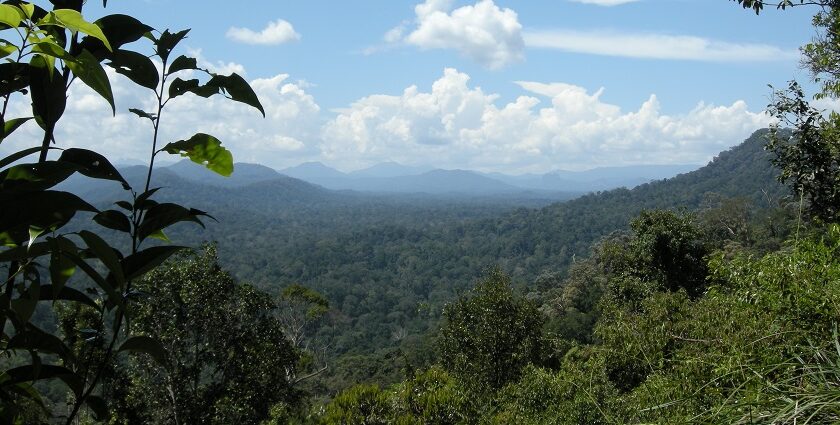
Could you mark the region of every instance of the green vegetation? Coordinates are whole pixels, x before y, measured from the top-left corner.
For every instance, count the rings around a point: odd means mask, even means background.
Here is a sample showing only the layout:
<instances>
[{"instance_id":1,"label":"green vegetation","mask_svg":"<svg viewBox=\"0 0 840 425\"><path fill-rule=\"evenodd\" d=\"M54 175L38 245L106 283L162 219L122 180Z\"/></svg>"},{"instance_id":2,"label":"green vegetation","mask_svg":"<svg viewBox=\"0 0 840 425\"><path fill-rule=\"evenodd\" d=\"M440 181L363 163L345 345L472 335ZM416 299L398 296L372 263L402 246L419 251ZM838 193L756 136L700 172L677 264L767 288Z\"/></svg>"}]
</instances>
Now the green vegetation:
<instances>
[{"instance_id":1,"label":"green vegetation","mask_svg":"<svg viewBox=\"0 0 840 425\"><path fill-rule=\"evenodd\" d=\"M128 16L114 14L90 23L81 14L83 2L57 2L53 11L16 1L0 5L0 30L21 40L5 44L0 91L6 105L26 91L32 98L33 117L2 118L4 138L32 118L43 129L43 143L0 160L0 199L5 207L0 212L0 264L6 273L0 296L0 423L392 424L838 423L840 387L840 244L837 115L814 110L797 84L778 94L770 111L793 129L765 129L697 171L670 180L595 194L533 210L485 200L389 199L330 193L287 178L232 190L176 182L168 193L153 187L155 158L163 152L185 156L224 176L232 172L232 157L216 138L203 133L158 147L157 135L167 101L189 93L204 97L220 94L263 111L256 95L239 75L219 76L198 68L195 58L170 56L187 32L158 32ZM78 78L116 107L102 62L155 94L156 111L131 110L154 129L149 164L138 176L121 173L97 152L52 145L66 102L67 86ZM820 35L805 49L807 65L822 84L822 96L840 96L836 54L840 3L782 1L779 8L818 3L823 7L814 20ZM73 176L120 183L115 210L55 187ZM222 223L197 234L180 226L202 223L209 209ZM190 255L169 239L197 245L203 237L220 241ZM151 56L124 49L134 42L147 42ZM760 12L766 2L736 0L741 6ZM203 80L176 77L182 71L196 72ZM38 162L22 163L37 153Z\"/></svg>"}]
</instances>

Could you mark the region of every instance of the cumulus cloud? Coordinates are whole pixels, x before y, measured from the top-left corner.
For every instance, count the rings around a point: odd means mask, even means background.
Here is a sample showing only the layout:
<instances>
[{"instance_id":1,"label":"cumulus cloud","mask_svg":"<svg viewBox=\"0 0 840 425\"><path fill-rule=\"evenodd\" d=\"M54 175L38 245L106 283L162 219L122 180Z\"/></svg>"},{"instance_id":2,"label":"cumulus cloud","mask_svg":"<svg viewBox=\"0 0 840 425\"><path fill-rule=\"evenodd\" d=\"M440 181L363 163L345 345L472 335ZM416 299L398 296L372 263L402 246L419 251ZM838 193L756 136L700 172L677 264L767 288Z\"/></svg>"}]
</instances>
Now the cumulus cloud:
<instances>
[{"instance_id":1,"label":"cumulus cloud","mask_svg":"<svg viewBox=\"0 0 840 425\"><path fill-rule=\"evenodd\" d=\"M525 93L509 104L497 105L498 96L469 85L469 75L448 68L427 93L413 85L398 96L376 95L360 99L324 126L322 153L330 163L347 166L390 160L415 165L427 160L440 167L511 171L544 171L585 166L662 163L702 163L722 150L740 142L756 129L767 125L770 120L764 113L750 112L746 104L740 101L728 106L700 104L687 113L679 115L662 114L658 99L653 94L634 111L627 111L601 100L603 89L591 93L582 87L559 83L517 82Z\"/></svg>"},{"instance_id":2,"label":"cumulus cloud","mask_svg":"<svg viewBox=\"0 0 840 425\"><path fill-rule=\"evenodd\" d=\"M631 3L639 1L640 0L569 0L577 3L590 4L600 6L604 6L608 7Z\"/></svg>"},{"instance_id":3,"label":"cumulus cloud","mask_svg":"<svg viewBox=\"0 0 840 425\"><path fill-rule=\"evenodd\" d=\"M301 36L294 29L291 23L282 19L270 22L265 28L260 31L256 31L246 28L236 27L232 27L227 31L226 36L230 39L238 42L247 44L270 45L277 45L293 41L299 40Z\"/></svg>"},{"instance_id":4,"label":"cumulus cloud","mask_svg":"<svg viewBox=\"0 0 840 425\"><path fill-rule=\"evenodd\" d=\"M342 109L325 114L307 89L306 82L292 82L287 74L249 80L267 110L265 119L253 108L217 96L205 99L188 94L169 102L162 121L161 144L187 138L200 131L215 135L232 151L237 161L255 162L278 168L316 159L349 170L389 160L406 164L510 172L544 172L557 169L577 169L597 166L663 163L702 163L723 150L739 143L753 131L771 122L763 112L751 112L742 100L729 105L700 104L683 114L664 114L655 94L641 101L638 107L627 110L603 100L605 89L592 90L564 83L524 81L516 82L522 95L504 104L496 93L489 93L473 83L467 74L448 68L427 90L413 85L397 95L376 94L364 97ZM136 87L120 75L108 70L119 109L113 118L108 103L78 81L71 87L68 106L56 137L60 147L89 147L119 162L147 161L152 133L147 121L127 112L128 107L154 111L155 100L151 92ZM0 155L40 144L40 133L36 125L29 122L0 146ZM8 117L31 115L28 99L17 98L11 103ZM220 62L225 68L237 69L239 65Z\"/></svg>"},{"instance_id":5,"label":"cumulus cloud","mask_svg":"<svg viewBox=\"0 0 840 425\"><path fill-rule=\"evenodd\" d=\"M785 60L789 61L798 59L799 53L796 49L786 50L772 45L749 43L732 43L693 36L657 34L629 33L606 31L588 31L553 30L529 32L523 35L527 47L554 49L570 52L610 56L655 59L687 60L725 62L771 61Z\"/></svg>"},{"instance_id":6,"label":"cumulus cloud","mask_svg":"<svg viewBox=\"0 0 840 425\"><path fill-rule=\"evenodd\" d=\"M428 0L415 7L416 18L411 29L404 23L389 31L384 37L386 43L396 43L401 42L424 49L448 49L457 51L462 55L489 68L499 68L523 59L523 50L522 25L519 23L517 13L511 9L498 7L492 0L481 0L474 4L452 9L452 0Z\"/></svg>"},{"instance_id":7,"label":"cumulus cloud","mask_svg":"<svg viewBox=\"0 0 840 425\"><path fill-rule=\"evenodd\" d=\"M312 96L305 91L305 83L290 82L288 74L280 74L272 77L249 80L265 108L266 118L253 108L218 96L207 99L188 94L178 97L168 104L162 117L159 147L166 143L188 138L199 131L217 136L239 162L256 162L276 167L293 165L318 155L317 137L320 124L320 108ZM112 117L110 106L89 88L77 81L70 87L66 112L59 124L56 137L60 147L81 147L96 150L118 163L147 162L151 149L152 130L148 120L139 118L128 112L128 108L138 108L151 112L155 111L156 101L151 91L139 88L121 75L108 70L117 105L117 115ZM28 123L0 146L0 155L40 144L40 129L35 125ZM8 116L29 116L28 99L15 98ZM218 62L215 68L242 70L241 64ZM179 160L181 157L164 155L160 159ZM183 78L191 78L190 71L178 75ZM199 56L202 67L207 65Z\"/></svg>"}]
</instances>

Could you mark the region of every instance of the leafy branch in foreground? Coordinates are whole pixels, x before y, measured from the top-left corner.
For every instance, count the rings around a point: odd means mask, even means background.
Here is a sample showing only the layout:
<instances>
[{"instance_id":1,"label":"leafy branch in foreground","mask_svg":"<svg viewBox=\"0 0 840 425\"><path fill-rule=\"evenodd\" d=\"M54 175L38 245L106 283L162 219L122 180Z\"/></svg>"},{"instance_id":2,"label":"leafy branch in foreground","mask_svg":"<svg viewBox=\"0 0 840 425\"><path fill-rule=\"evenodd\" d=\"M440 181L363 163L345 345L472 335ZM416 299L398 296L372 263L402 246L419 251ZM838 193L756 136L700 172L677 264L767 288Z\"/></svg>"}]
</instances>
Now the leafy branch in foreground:
<instances>
[{"instance_id":1,"label":"leafy branch in foreground","mask_svg":"<svg viewBox=\"0 0 840 425\"><path fill-rule=\"evenodd\" d=\"M3 106L0 115L0 144L27 122L35 122L44 133L37 145L0 158L0 268L6 271L0 282L0 352L5 360L0 371L0 423L44 420L51 416L73 423L85 407L99 421L108 418L108 395L100 383L115 365L115 356L122 352L146 353L165 367L169 364L166 351L155 339L130 332L128 325L129 307L140 294L132 284L183 248L169 245L141 248L147 238L167 239L162 230L176 223L190 221L200 224L205 212L169 203L159 203L151 199L158 189L149 187L157 153L179 153L225 176L232 172L232 157L216 138L204 134L157 149L161 112L168 101L189 92L205 97L220 93L264 112L255 94L239 75L219 76L197 68L195 59L180 56L169 64L169 56L188 31L162 33L156 37L152 28L127 15L112 14L89 23L82 14L83 2L53 2L53 11L28 2L10 1L0 5L0 56L7 60L0 65L0 96ZM114 95L103 63L159 96L155 114L138 113L152 121L154 132L147 180L144 189L137 193L103 155L87 149L56 147L56 130L67 106L68 89L77 79L92 89L116 111ZM131 202L121 200L114 203L119 209L100 210L72 193L55 190L55 186L77 173L89 178L116 181L131 195ZM130 239L130 252L124 253L112 246L99 231L68 231L68 224L75 218L87 218ZM63 333L49 333L32 318L38 308L73 315L84 313L87 319L67 321ZM66 410L51 407L34 383L47 380L60 380L72 395ZM125 48L144 38L151 41L157 57L163 62L162 75L149 56ZM9 118L6 114L12 101L31 101L33 116ZM209 81L201 85L197 79L167 81L167 77L182 70L208 73ZM38 162L23 162L38 153ZM60 153L57 159L49 159L50 153ZM87 323L81 329L73 323Z\"/></svg>"}]
</instances>

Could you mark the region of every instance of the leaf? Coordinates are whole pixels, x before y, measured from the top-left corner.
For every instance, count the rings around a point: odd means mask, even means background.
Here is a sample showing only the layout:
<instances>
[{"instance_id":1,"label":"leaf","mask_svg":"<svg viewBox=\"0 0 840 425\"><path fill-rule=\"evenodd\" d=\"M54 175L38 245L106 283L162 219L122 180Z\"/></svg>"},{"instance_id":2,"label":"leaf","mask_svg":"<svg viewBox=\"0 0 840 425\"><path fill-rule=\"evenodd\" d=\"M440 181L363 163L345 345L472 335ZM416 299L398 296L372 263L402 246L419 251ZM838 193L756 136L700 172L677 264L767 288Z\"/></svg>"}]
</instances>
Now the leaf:
<instances>
[{"instance_id":1,"label":"leaf","mask_svg":"<svg viewBox=\"0 0 840 425\"><path fill-rule=\"evenodd\" d=\"M231 153L221 145L221 142L213 136L202 133L198 133L189 139L167 144L162 150L172 154L179 154L183 157L189 157L192 161L205 166L209 169L223 176L230 176L233 171L233 158Z\"/></svg>"},{"instance_id":2,"label":"leaf","mask_svg":"<svg viewBox=\"0 0 840 425\"><path fill-rule=\"evenodd\" d=\"M186 70L193 70L198 69L197 60L193 58L181 55L172 62L168 70L168 74L172 74L179 71Z\"/></svg>"},{"instance_id":3,"label":"leaf","mask_svg":"<svg viewBox=\"0 0 840 425\"><path fill-rule=\"evenodd\" d=\"M158 71L153 62L146 56L136 52L124 50L117 50L110 56L108 65L114 69L119 73L127 77L140 86L155 90L160 82L159 78Z\"/></svg>"},{"instance_id":4,"label":"leaf","mask_svg":"<svg viewBox=\"0 0 840 425\"><path fill-rule=\"evenodd\" d=\"M0 143L4 139L10 135L15 131L22 125L28 121L32 119L32 117L26 117L24 118L18 118L10 120L5 122L3 128L3 133L0 137ZM0 165L1 168L5 165ZM37 149L40 150L40 148Z\"/></svg>"},{"instance_id":5,"label":"leaf","mask_svg":"<svg viewBox=\"0 0 840 425\"><path fill-rule=\"evenodd\" d=\"M34 147L22 150L8 156L0 160L0 168L5 167L21 159L33 154L41 151L41 147Z\"/></svg>"},{"instance_id":6,"label":"leaf","mask_svg":"<svg viewBox=\"0 0 840 425\"><path fill-rule=\"evenodd\" d=\"M20 10L16 7L9 5L4 4L0 4L0 23L4 24L11 28L15 28L19 26L23 18Z\"/></svg>"},{"instance_id":7,"label":"leaf","mask_svg":"<svg viewBox=\"0 0 840 425\"><path fill-rule=\"evenodd\" d=\"M45 353L50 353L59 355L63 360L74 361L74 357L71 350L57 337L33 326L29 326L26 330L19 332L8 342L7 349L15 349L34 350Z\"/></svg>"},{"instance_id":8,"label":"leaf","mask_svg":"<svg viewBox=\"0 0 840 425\"><path fill-rule=\"evenodd\" d=\"M111 45L112 49L111 51L97 38L89 36L84 37L78 46L78 50L85 49L91 52L97 59L101 61L112 57L112 51L119 49L124 45L135 41L150 33L153 28L128 15L116 14L103 17L93 23L101 28L103 33Z\"/></svg>"},{"instance_id":9,"label":"leaf","mask_svg":"<svg viewBox=\"0 0 840 425\"><path fill-rule=\"evenodd\" d=\"M156 45L158 54L164 62L168 61L169 56L176 45L182 41L190 30L186 29L172 34L169 30L164 30L159 39L154 40Z\"/></svg>"},{"instance_id":10,"label":"leaf","mask_svg":"<svg viewBox=\"0 0 840 425\"><path fill-rule=\"evenodd\" d=\"M33 115L40 118L41 122L46 129L52 129L63 114L66 106L66 81L60 73L54 71L54 67L46 62L43 56L34 56L30 63L29 70L30 86L30 95L32 99Z\"/></svg>"},{"instance_id":11,"label":"leaf","mask_svg":"<svg viewBox=\"0 0 840 425\"><path fill-rule=\"evenodd\" d=\"M100 308L93 300L83 293L75 289L65 286L56 292L54 285L41 285L40 300L42 301L59 300L76 302L87 305L96 309Z\"/></svg>"},{"instance_id":12,"label":"leaf","mask_svg":"<svg viewBox=\"0 0 840 425\"><path fill-rule=\"evenodd\" d=\"M33 282L23 290L19 297L10 301L11 308L17 315L18 319L24 322L28 322L34 312L40 297L40 283Z\"/></svg>"},{"instance_id":13,"label":"leaf","mask_svg":"<svg viewBox=\"0 0 840 425\"><path fill-rule=\"evenodd\" d=\"M138 228L138 237L141 241L153 234L173 224L184 221L192 221L204 227L203 223L197 217L207 214L202 211L193 209L188 209L182 206L172 203L161 203L148 209L141 223Z\"/></svg>"},{"instance_id":14,"label":"leaf","mask_svg":"<svg viewBox=\"0 0 840 425\"><path fill-rule=\"evenodd\" d=\"M30 83L30 77L31 73L29 69L29 64L13 62L4 62L0 64L0 96L5 96L9 94L26 88Z\"/></svg>"},{"instance_id":15,"label":"leaf","mask_svg":"<svg viewBox=\"0 0 840 425\"><path fill-rule=\"evenodd\" d=\"M47 161L47 162L20 164L12 166L0 172L0 190L9 194L22 192L39 191L48 189L64 181L79 169L78 165L54 161Z\"/></svg>"},{"instance_id":16,"label":"leaf","mask_svg":"<svg viewBox=\"0 0 840 425\"><path fill-rule=\"evenodd\" d=\"M129 111L142 118L146 118L152 121L156 120L155 119L155 116L149 113L139 109L134 108L130 108Z\"/></svg>"},{"instance_id":17,"label":"leaf","mask_svg":"<svg viewBox=\"0 0 840 425\"><path fill-rule=\"evenodd\" d=\"M4 371L8 378L0 383L0 387L5 387L21 383L56 378L61 379L78 397L83 392L84 386L80 377L70 370L62 366L48 365L40 365L37 367L33 365L26 365Z\"/></svg>"},{"instance_id":18,"label":"leaf","mask_svg":"<svg viewBox=\"0 0 840 425\"><path fill-rule=\"evenodd\" d=\"M128 256L122 261L125 274L127 280L133 280L140 277L149 271L161 264L178 251L188 248L180 246L158 246L151 247Z\"/></svg>"},{"instance_id":19,"label":"leaf","mask_svg":"<svg viewBox=\"0 0 840 425\"><path fill-rule=\"evenodd\" d=\"M248 83L242 77L235 73L228 76L214 76L211 80L217 80L217 84L226 91L232 100L246 104L255 108L265 117L265 112L256 94Z\"/></svg>"},{"instance_id":20,"label":"leaf","mask_svg":"<svg viewBox=\"0 0 840 425\"><path fill-rule=\"evenodd\" d=\"M58 9L51 12L38 23L38 25L59 25L73 32L80 32L91 36L102 42L109 51L113 50L107 38L100 27L92 23L86 21L79 11L69 9Z\"/></svg>"},{"instance_id":21,"label":"leaf","mask_svg":"<svg viewBox=\"0 0 840 425\"><path fill-rule=\"evenodd\" d=\"M17 46L5 40L0 39L0 58L6 57L18 51Z\"/></svg>"},{"instance_id":22,"label":"leaf","mask_svg":"<svg viewBox=\"0 0 840 425\"><path fill-rule=\"evenodd\" d=\"M52 284L51 290L60 292L64 288L66 283L73 274L75 274L76 268L73 262L71 261L56 247L51 254L49 270Z\"/></svg>"},{"instance_id":23,"label":"leaf","mask_svg":"<svg viewBox=\"0 0 840 425\"><path fill-rule=\"evenodd\" d=\"M116 181L120 182L125 190L130 190L131 188L127 182L113 165L109 161L106 157L96 152L90 150L77 148L70 148L64 150L57 161L77 165L79 168L79 172L84 175L93 178Z\"/></svg>"},{"instance_id":24,"label":"leaf","mask_svg":"<svg viewBox=\"0 0 840 425\"><path fill-rule=\"evenodd\" d=\"M106 210L94 215L93 220L104 227L126 233L131 233L131 224L129 218L122 212L115 210Z\"/></svg>"},{"instance_id":25,"label":"leaf","mask_svg":"<svg viewBox=\"0 0 840 425\"><path fill-rule=\"evenodd\" d=\"M114 204L128 211L133 211L133 207L130 202L124 201L118 201L114 203Z\"/></svg>"},{"instance_id":26,"label":"leaf","mask_svg":"<svg viewBox=\"0 0 840 425\"><path fill-rule=\"evenodd\" d=\"M76 56L74 61L65 61L65 65L80 79L88 86L94 90L108 102L112 108L112 113L115 114L115 107L112 89L108 78L98 59L87 50L85 48Z\"/></svg>"},{"instance_id":27,"label":"leaf","mask_svg":"<svg viewBox=\"0 0 840 425\"><path fill-rule=\"evenodd\" d=\"M133 336L125 341L119 348L117 352L122 352L126 351L131 352L138 352L148 354L161 365L166 366L167 364L167 355L166 351L160 343L156 339L146 336Z\"/></svg>"},{"instance_id":28,"label":"leaf","mask_svg":"<svg viewBox=\"0 0 840 425\"><path fill-rule=\"evenodd\" d=\"M161 188L153 188L137 196L135 200L134 207L132 207L136 210L144 210L150 208L158 203L149 199L153 195Z\"/></svg>"},{"instance_id":29,"label":"leaf","mask_svg":"<svg viewBox=\"0 0 840 425\"><path fill-rule=\"evenodd\" d=\"M113 248L99 236L92 232L84 230L79 232L79 236L84 240L88 247L103 264L107 267L111 274L115 279L118 286L121 288L125 285L125 278L121 262L117 251Z\"/></svg>"},{"instance_id":30,"label":"leaf","mask_svg":"<svg viewBox=\"0 0 840 425\"><path fill-rule=\"evenodd\" d=\"M82 258L75 254L65 252L64 254L89 276L105 293L107 296L107 301L112 305L123 306L123 300L119 293L116 292L115 288L92 267L85 261Z\"/></svg>"},{"instance_id":31,"label":"leaf","mask_svg":"<svg viewBox=\"0 0 840 425\"><path fill-rule=\"evenodd\" d=\"M172 82L169 87L169 98L171 99L192 91L199 87L199 80L197 79L184 80L180 78L175 78Z\"/></svg>"}]
</instances>

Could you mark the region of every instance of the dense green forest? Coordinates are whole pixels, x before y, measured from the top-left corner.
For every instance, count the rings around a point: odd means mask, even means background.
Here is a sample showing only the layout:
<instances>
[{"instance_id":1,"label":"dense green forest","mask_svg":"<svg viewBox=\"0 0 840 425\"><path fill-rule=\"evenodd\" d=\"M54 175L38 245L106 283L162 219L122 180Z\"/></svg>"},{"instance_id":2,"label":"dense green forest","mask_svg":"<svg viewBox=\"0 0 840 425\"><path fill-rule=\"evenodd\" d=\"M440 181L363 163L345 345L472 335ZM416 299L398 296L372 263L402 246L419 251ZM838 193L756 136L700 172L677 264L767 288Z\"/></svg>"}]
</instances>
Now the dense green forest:
<instances>
[{"instance_id":1,"label":"dense green forest","mask_svg":"<svg viewBox=\"0 0 840 425\"><path fill-rule=\"evenodd\" d=\"M332 191L287 177L229 187L200 184L153 166L159 154L181 155L223 176L235 171L232 156L216 137L203 133L165 145L156 140L168 100L182 95L222 96L265 114L256 92L236 73L221 75L199 68L195 58L172 54L188 32L157 31L129 16L116 14L89 23L82 13L84 2L53 2L52 10L15 0L0 5L2 30L25 30L21 44L4 43L5 54L18 59L3 63L0 92L6 103L26 93L32 101L32 117L3 117L3 139L33 117L44 133L42 144L0 159L0 269L5 277L0 298L0 423L221 424L382 424L837 423L840 419L840 336L837 329L840 311L840 115L812 108L798 83L776 92L769 110L781 124L758 132L696 171L635 187L588 194L561 202L537 196L514 197L394 196ZM73 148L52 152L70 84L76 77L113 105L113 95L103 63L150 91L158 101L154 111L131 110L154 129L149 166L119 170L95 151ZM837 97L839 3L823 0L813 23L822 36L803 49L810 72L821 81L821 97ZM737 4L760 13L766 2L738 0ZM151 52L127 50L138 40L150 44ZM196 72L198 79L181 80L182 71ZM782 1L780 8L806 4Z\"/></svg>"}]
</instances>

